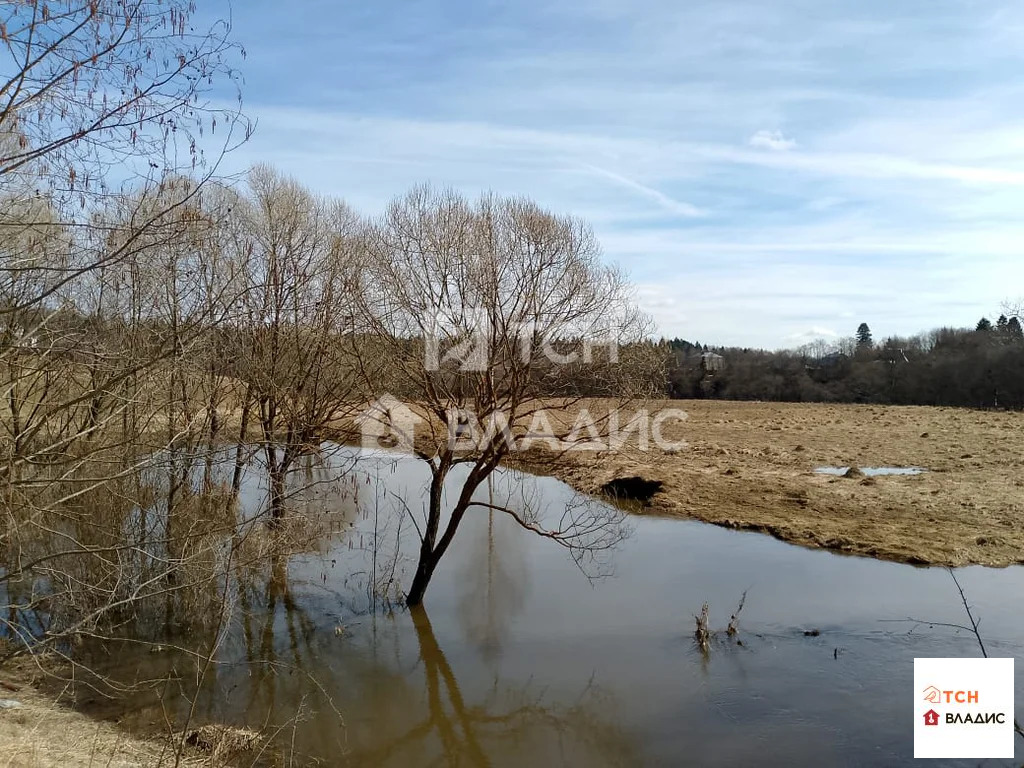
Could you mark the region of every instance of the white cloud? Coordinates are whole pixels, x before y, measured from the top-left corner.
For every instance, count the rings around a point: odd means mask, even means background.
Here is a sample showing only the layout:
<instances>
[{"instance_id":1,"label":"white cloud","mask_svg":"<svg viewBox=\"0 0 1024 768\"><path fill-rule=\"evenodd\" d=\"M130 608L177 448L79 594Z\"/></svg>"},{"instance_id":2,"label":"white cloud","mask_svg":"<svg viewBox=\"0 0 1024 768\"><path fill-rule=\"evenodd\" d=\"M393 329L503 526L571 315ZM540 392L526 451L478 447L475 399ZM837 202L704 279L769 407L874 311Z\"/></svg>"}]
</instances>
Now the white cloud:
<instances>
[{"instance_id":1,"label":"white cloud","mask_svg":"<svg viewBox=\"0 0 1024 768\"><path fill-rule=\"evenodd\" d=\"M308 155L322 169L326 151L343 162L378 163L411 168L421 176L431 168L474 165L487 174L509 170L551 171L552 166L585 165L609 176L601 162L613 158L618 166L643 169L645 178L657 173L660 179L704 178L707 171L729 165L754 167L778 171L797 171L833 179L904 180L942 180L975 185L1024 186L1024 146L1005 146L999 158L978 158L978 162L949 162L926 156L927 134L915 124L906 130L917 135L921 158L903 152L839 151L750 151L719 142L659 141L641 136L624 137L546 128L528 129L493 123L411 119L365 118L352 114L301 109L253 106L250 111L260 119L256 142L269 138L276 144L286 137L293 152ZM650 196L664 194L632 180L639 174L618 172L612 177ZM990 143L992 135L978 130L962 142ZM296 141L297 134L305 134L302 141Z\"/></svg>"},{"instance_id":2,"label":"white cloud","mask_svg":"<svg viewBox=\"0 0 1024 768\"><path fill-rule=\"evenodd\" d=\"M765 149L773 151L789 151L797 147L797 142L784 136L781 131L775 131L761 130L754 134L748 141L749 145L756 148Z\"/></svg>"}]
</instances>

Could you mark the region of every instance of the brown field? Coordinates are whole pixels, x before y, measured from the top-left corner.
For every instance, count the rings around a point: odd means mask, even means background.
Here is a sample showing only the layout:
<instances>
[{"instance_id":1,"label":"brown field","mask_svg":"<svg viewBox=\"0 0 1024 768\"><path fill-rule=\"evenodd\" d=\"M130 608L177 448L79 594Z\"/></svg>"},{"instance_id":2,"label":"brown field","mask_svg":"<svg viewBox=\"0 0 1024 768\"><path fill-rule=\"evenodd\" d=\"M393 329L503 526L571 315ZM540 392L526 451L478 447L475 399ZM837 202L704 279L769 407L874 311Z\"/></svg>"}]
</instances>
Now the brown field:
<instances>
[{"instance_id":1,"label":"brown field","mask_svg":"<svg viewBox=\"0 0 1024 768\"><path fill-rule=\"evenodd\" d=\"M706 401L658 401L650 408L683 408L690 419L664 428L663 435L672 440L685 439L689 446L678 451L571 452L550 472L582 492L594 493L613 478L637 475L665 483L644 513L691 518L733 528L761 531L791 543L917 564L1007 566L1024 560L1024 413L992 412L948 408ZM929 469L923 475L843 478L814 474L815 467L826 466L916 466ZM602 405L591 401L581 404L599 413Z\"/></svg>"}]
</instances>

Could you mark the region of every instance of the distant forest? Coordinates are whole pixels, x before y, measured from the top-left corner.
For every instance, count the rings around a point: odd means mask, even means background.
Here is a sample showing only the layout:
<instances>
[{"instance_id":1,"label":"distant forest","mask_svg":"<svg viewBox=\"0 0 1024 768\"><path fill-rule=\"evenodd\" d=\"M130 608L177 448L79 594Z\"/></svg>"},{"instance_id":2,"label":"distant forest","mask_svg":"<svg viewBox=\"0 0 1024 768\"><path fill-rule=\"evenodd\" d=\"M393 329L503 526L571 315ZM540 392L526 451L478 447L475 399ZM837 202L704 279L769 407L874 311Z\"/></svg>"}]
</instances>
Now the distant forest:
<instances>
[{"instance_id":1,"label":"distant forest","mask_svg":"<svg viewBox=\"0 0 1024 768\"><path fill-rule=\"evenodd\" d=\"M892 337L876 343L867 324L862 322L855 336L832 344L821 340L795 350L771 351L740 348L713 347L678 339L665 342L671 350L669 368L669 395L674 398L705 398L802 402L836 402L1024 409L1024 332L1017 317L1000 316L995 323L983 317L975 328L943 328L908 338Z\"/></svg>"}]
</instances>

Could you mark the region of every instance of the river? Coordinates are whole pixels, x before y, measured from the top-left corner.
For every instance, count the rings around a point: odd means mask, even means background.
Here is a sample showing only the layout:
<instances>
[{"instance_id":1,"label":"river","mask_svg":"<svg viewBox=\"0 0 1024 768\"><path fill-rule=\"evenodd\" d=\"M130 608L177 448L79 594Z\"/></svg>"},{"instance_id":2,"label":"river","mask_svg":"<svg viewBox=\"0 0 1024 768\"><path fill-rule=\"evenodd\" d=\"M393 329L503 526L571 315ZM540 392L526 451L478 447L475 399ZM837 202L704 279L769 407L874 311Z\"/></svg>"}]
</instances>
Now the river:
<instances>
[{"instance_id":1,"label":"river","mask_svg":"<svg viewBox=\"0 0 1024 768\"><path fill-rule=\"evenodd\" d=\"M238 600L223 644L199 691L194 719L264 728L297 764L409 766L425 765L568 766L901 765L912 761L913 658L980 655L973 634L926 622L961 624L967 619L949 572L799 548L756 533L737 532L695 522L632 515L629 535L602 565L603 578L590 580L562 547L521 529L501 513L473 509L427 591L424 609L411 612L388 600L411 575L416 529L397 520L422 508L425 467L413 458L343 448L335 462L359 460L355 475L334 486L329 467L307 501L342 517L332 536L281 563L276 578ZM1024 568L957 570L993 656L1018 656L1024 646ZM127 648L104 670L126 681L170 674L184 680L163 700L182 717L195 664L173 653ZM555 514L576 496L558 480L505 471L487 492L500 499L526 497ZM724 630L743 593L747 594L735 637L717 631L706 654L693 642L694 616L707 601L713 630ZM164 718L153 697L141 694L115 707L128 725L151 726ZM261 473L254 467L246 477L243 502L255 508L262 502ZM360 491L331 496L338 486Z\"/></svg>"}]
</instances>

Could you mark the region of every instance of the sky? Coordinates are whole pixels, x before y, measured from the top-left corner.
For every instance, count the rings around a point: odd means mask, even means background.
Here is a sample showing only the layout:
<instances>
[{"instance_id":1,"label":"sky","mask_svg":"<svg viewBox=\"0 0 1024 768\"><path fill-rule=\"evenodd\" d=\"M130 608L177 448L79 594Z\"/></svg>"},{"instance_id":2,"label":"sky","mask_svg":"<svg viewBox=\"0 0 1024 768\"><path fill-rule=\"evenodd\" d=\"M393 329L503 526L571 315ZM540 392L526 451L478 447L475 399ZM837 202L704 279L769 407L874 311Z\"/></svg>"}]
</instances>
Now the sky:
<instances>
[{"instance_id":1,"label":"sky","mask_svg":"<svg viewBox=\"0 0 1024 768\"><path fill-rule=\"evenodd\" d=\"M720 345L781 348L851 335L866 321L877 339L992 318L1024 297L1024 8L1024 3L981 0L750 0L631 0L342 2L246 0L233 7L233 37L247 49L242 66L244 111L258 122L254 137L225 161L230 171L267 161L321 193L336 195L369 215L415 184L427 181L474 195L484 190L531 197L547 208L588 219L602 243L605 259L625 267L661 335Z\"/></svg>"}]
</instances>

